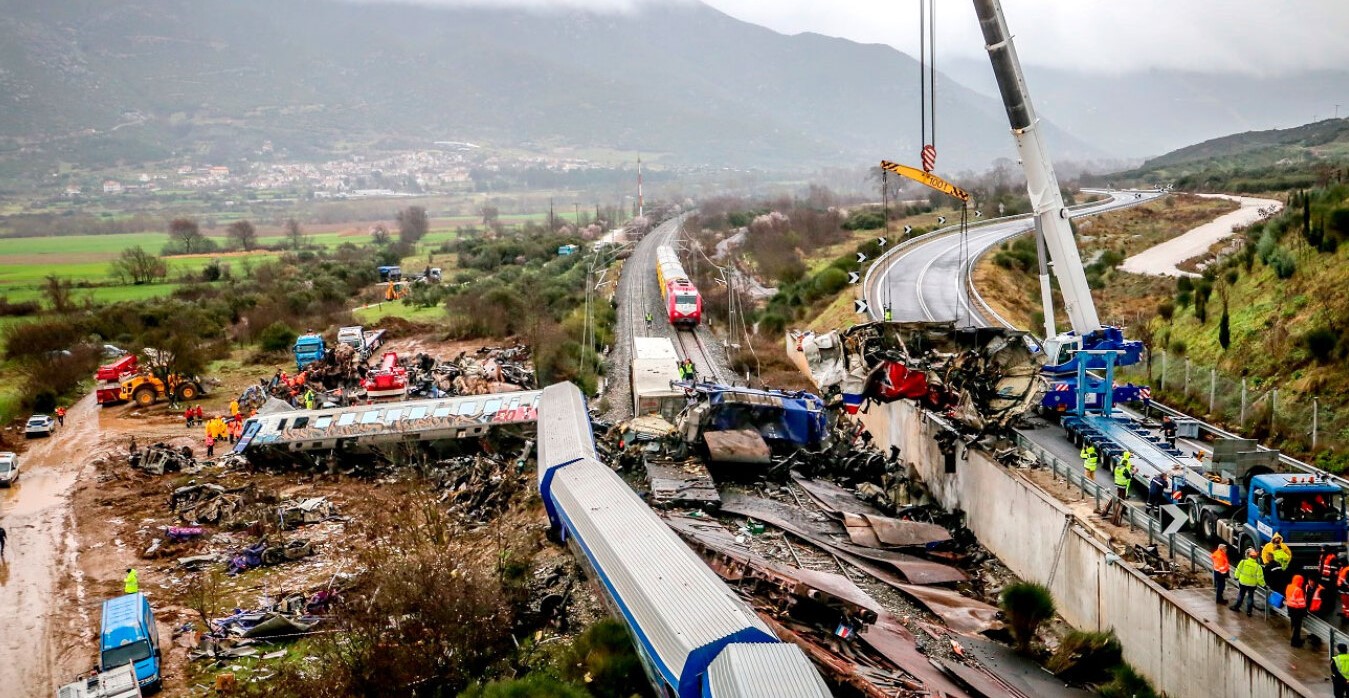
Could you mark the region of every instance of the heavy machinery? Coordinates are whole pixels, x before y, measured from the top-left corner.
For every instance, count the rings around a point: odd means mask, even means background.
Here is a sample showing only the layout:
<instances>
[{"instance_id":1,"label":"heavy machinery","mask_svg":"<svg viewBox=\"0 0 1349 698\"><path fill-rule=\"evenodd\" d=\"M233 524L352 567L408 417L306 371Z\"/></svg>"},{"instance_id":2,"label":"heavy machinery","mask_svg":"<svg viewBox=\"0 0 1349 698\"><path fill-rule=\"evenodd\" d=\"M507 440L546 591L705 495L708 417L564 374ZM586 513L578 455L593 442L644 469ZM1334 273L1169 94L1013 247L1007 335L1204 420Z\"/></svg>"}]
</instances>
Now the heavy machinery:
<instances>
[{"instance_id":1,"label":"heavy machinery","mask_svg":"<svg viewBox=\"0 0 1349 698\"><path fill-rule=\"evenodd\" d=\"M121 382L121 400L126 401L131 400L141 407L147 407L158 401L174 397L180 401L190 401L205 395L200 379L195 376L181 376L171 373L165 381L152 374L139 374Z\"/></svg>"},{"instance_id":2,"label":"heavy machinery","mask_svg":"<svg viewBox=\"0 0 1349 698\"><path fill-rule=\"evenodd\" d=\"M100 366L95 373L96 389L96 401L101 406L122 403L125 399L122 395L122 382L129 379L138 373L139 367L138 357L134 354L127 354L112 363Z\"/></svg>"},{"instance_id":3,"label":"heavy machinery","mask_svg":"<svg viewBox=\"0 0 1349 698\"><path fill-rule=\"evenodd\" d=\"M378 368L370 370L360 383L365 392L366 398L372 401L376 400L405 399L407 393L408 381L406 368L399 363L397 354L393 352L386 352Z\"/></svg>"},{"instance_id":4,"label":"heavy machinery","mask_svg":"<svg viewBox=\"0 0 1349 698\"><path fill-rule=\"evenodd\" d=\"M407 296L410 292L407 282L391 280L386 284L385 301L392 301L401 299Z\"/></svg>"},{"instance_id":5,"label":"heavy machinery","mask_svg":"<svg viewBox=\"0 0 1349 698\"><path fill-rule=\"evenodd\" d=\"M1342 488L1313 475L1279 473L1278 451L1260 449L1255 441L1243 439L1220 439L1215 443L1213 458L1183 470L1173 484L1180 493L1190 519L1204 538L1222 541L1240 550L1263 546L1277 531L1293 552L1293 567L1299 572L1316 564L1320 546L1327 545L1342 551L1348 532Z\"/></svg>"},{"instance_id":6,"label":"heavy machinery","mask_svg":"<svg viewBox=\"0 0 1349 698\"><path fill-rule=\"evenodd\" d=\"M1052 382L1050 392L1079 393L1078 378L1079 368L1102 370L1110 361L1115 366L1131 365L1141 360L1142 342L1125 339L1120 328L1101 325L1070 224L1070 219L1026 85L1014 44L998 0L975 0L974 4L1026 177L1029 196L1035 219L1036 236L1040 262L1039 278L1045 321L1045 372ZM1052 265L1072 330L1062 333L1056 331L1048 267Z\"/></svg>"},{"instance_id":7,"label":"heavy machinery","mask_svg":"<svg viewBox=\"0 0 1349 698\"><path fill-rule=\"evenodd\" d=\"M357 351L359 358L363 361L367 359L382 346L385 330L375 330L367 331L361 326L346 326L339 329L337 337L338 344L350 346Z\"/></svg>"}]
</instances>

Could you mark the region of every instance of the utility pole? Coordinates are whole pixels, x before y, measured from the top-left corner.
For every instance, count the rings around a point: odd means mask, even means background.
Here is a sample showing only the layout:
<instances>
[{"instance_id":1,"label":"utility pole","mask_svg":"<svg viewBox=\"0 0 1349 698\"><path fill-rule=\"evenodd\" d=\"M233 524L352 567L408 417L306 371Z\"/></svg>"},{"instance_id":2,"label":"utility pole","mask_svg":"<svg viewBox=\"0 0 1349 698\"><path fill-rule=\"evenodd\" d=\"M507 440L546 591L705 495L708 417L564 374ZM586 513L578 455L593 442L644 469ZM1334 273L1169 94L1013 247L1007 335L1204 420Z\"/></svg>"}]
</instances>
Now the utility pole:
<instances>
[{"instance_id":1,"label":"utility pole","mask_svg":"<svg viewBox=\"0 0 1349 698\"><path fill-rule=\"evenodd\" d=\"M637 173L638 207L638 216L640 217L644 216L644 210L642 170L642 164L639 152L637 159Z\"/></svg>"}]
</instances>

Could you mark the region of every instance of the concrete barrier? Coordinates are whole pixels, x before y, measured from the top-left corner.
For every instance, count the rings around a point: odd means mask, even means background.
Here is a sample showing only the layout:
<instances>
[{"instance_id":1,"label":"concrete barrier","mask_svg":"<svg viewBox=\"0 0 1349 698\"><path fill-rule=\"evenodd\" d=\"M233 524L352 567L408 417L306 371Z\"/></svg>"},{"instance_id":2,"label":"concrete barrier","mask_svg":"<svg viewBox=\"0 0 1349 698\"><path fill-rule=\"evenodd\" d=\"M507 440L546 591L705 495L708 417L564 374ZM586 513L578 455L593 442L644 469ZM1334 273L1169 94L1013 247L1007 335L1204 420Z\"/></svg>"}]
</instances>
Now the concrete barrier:
<instances>
[{"instance_id":1,"label":"concrete barrier","mask_svg":"<svg viewBox=\"0 0 1349 698\"><path fill-rule=\"evenodd\" d=\"M1022 579L1044 583L1053 593L1059 614L1074 628L1090 631L1114 630L1122 645L1124 658L1160 692L1172 696L1219 696L1269 698L1318 695L1282 669L1263 666L1259 655L1236 638L1226 637L1180 605L1168 591L1122 560L1090 533L1066 506L1019 473L992 460L985 452L956 444L954 472L948 472L949 457L940 448L934 436L944 427L940 419L902 401L884 405L873 405L858 416L881 450L896 446L941 506L966 512L967 524L982 544ZM804 369L804 361L789 338L787 354Z\"/></svg>"}]
</instances>

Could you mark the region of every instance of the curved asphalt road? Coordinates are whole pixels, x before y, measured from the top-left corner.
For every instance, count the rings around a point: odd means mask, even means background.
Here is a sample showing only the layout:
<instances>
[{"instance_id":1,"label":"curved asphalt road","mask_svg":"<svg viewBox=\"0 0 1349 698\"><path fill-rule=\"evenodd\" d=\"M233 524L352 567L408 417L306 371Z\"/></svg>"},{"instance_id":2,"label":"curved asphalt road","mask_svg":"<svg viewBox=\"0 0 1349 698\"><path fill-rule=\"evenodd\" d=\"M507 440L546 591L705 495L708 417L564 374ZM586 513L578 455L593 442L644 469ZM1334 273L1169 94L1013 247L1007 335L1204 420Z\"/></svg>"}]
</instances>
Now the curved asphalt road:
<instances>
[{"instance_id":1,"label":"curved asphalt road","mask_svg":"<svg viewBox=\"0 0 1349 698\"><path fill-rule=\"evenodd\" d=\"M881 259L876 263L884 266L873 272L866 296L873 316L880 317L886 303L890 303L895 321L956 321L958 325L988 324L979 311L970 304L967 278L973 262L989 249L1004 241L1033 229L1033 219L1022 217L971 228L963 241L958 229L933 237ZM1111 199L1073 210L1072 217L1089 216L1146 202L1161 196L1159 192L1093 191L1109 195Z\"/></svg>"}]
</instances>

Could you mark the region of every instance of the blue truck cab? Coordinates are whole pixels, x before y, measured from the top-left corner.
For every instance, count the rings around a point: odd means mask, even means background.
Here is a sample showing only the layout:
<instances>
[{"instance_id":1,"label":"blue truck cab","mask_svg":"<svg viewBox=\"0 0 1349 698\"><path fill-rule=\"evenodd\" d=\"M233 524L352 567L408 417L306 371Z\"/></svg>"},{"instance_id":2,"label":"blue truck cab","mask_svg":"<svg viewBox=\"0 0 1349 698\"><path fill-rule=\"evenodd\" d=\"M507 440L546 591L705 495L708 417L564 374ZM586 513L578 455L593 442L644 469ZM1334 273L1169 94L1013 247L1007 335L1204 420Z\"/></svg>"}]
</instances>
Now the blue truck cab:
<instances>
[{"instance_id":1,"label":"blue truck cab","mask_svg":"<svg viewBox=\"0 0 1349 698\"><path fill-rule=\"evenodd\" d=\"M147 692L157 690L161 686L162 678L161 653L157 628L151 607L143 594L133 593L104 601L102 611L102 627L100 637L100 671L108 671L119 666L131 664L134 668L138 684Z\"/></svg>"},{"instance_id":2,"label":"blue truck cab","mask_svg":"<svg viewBox=\"0 0 1349 698\"><path fill-rule=\"evenodd\" d=\"M293 352L296 363L297 370L302 370L310 364L323 359L326 351L326 347L322 335L315 333L309 333L300 336L296 341L293 347Z\"/></svg>"},{"instance_id":3,"label":"blue truck cab","mask_svg":"<svg viewBox=\"0 0 1349 698\"><path fill-rule=\"evenodd\" d=\"M1321 545L1329 545L1336 550L1342 550L1349 532L1346 526L1344 494L1338 486L1311 475L1299 473L1295 474L1266 474L1254 476L1250 481L1247 506L1247 524L1254 529L1255 538L1261 546L1269 541L1275 532L1279 532L1293 551L1295 559L1303 557L1302 553L1314 559Z\"/></svg>"}]
</instances>

